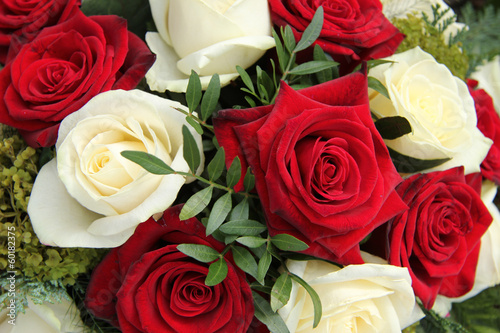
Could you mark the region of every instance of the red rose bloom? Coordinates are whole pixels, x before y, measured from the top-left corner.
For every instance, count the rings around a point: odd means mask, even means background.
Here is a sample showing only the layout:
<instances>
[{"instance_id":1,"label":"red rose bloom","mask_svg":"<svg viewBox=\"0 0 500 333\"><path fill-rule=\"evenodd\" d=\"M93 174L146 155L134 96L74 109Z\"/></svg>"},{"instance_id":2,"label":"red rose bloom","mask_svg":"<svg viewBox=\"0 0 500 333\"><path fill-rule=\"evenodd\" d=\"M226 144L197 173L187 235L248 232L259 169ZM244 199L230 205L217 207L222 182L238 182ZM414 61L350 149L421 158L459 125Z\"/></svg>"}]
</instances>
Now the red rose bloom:
<instances>
[{"instance_id":1,"label":"red rose bloom","mask_svg":"<svg viewBox=\"0 0 500 333\"><path fill-rule=\"evenodd\" d=\"M288 233L306 242L310 246L304 253L345 264L363 262L360 255L359 244L370 232L406 208L394 189L402 179L396 171L383 141L376 129L371 118L368 102L366 76L359 72L296 92L283 82L275 105L239 110L222 110L214 120L214 128L218 142L226 151L226 161L228 165L237 154L242 161L242 170L250 165L256 177L256 188L264 210L270 234Z\"/></svg>"},{"instance_id":2,"label":"red rose bloom","mask_svg":"<svg viewBox=\"0 0 500 333\"><path fill-rule=\"evenodd\" d=\"M448 170L414 175L405 180L397 189L405 203L409 206L409 210L396 217L387 224L388 245L387 254L388 262L393 265L407 267L412 278L412 285L416 295L420 298L426 308L431 309L438 293L448 297L459 297L468 292L473 286L480 245L480 238L485 233L492 221L492 217L480 197L481 177L470 177L471 185L467 183L463 173L463 166ZM370 241L372 246L383 247L382 237L371 236Z\"/></svg>"},{"instance_id":3,"label":"red rose bloom","mask_svg":"<svg viewBox=\"0 0 500 333\"><path fill-rule=\"evenodd\" d=\"M60 121L69 114L79 109L93 97L101 92L113 89L134 89L154 62L154 56L143 41L127 30L127 21L116 16L102 16L86 17L83 13L79 12L70 19L58 25L46 28L32 41L22 47L16 57L8 63L0 73L0 122L18 129L28 144L34 147L55 145Z\"/></svg>"},{"instance_id":4,"label":"red rose bloom","mask_svg":"<svg viewBox=\"0 0 500 333\"><path fill-rule=\"evenodd\" d=\"M29 1L7 0L0 1L0 63L5 63L11 42L12 36L15 35L22 40L23 43L30 41L37 35L42 28L62 22L73 16L79 9L81 2L80 0L33 0ZM18 49L11 52L17 53Z\"/></svg>"},{"instance_id":5,"label":"red rose bloom","mask_svg":"<svg viewBox=\"0 0 500 333\"><path fill-rule=\"evenodd\" d=\"M254 311L252 294L243 272L228 260L228 275L220 284L210 287L206 286L204 282L208 272L208 264L200 262L185 255L177 249L177 245L183 243L207 245L221 252L225 246L210 236L205 236L205 228L195 217L181 222L178 217L182 206L175 206L165 211L162 219L156 222L152 219L140 224L131 238L124 245L113 249L93 271L86 295L85 305L95 316L109 320L125 333L134 332L150 332L154 333L173 332L246 332L252 321Z\"/></svg>"},{"instance_id":6,"label":"red rose bloom","mask_svg":"<svg viewBox=\"0 0 500 333\"><path fill-rule=\"evenodd\" d=\"M290 25L297 41L301 38L302 34L311 21L318 7L322 6L324 10L324 21L320 36L315 43L321 46L323 50L331 55L335 61L339 62L344 73L350 72L353 68L363 60L376 59L392 55L404 38L397 28L392 25L382 12L382 5L379 0L317 0L313 1L305 0L269 0L273 23L279 26Z\"/></svg>"},{"instance_id":7,"label":"red rose bloom","mask_svg":"<svg viewBox=\"0 0 500 333\"><path fill-rule=\"evenodd\" d=\"M493 144L481 165L481 174L486 178L500 185L500 116L496 113L492 99L485 90L481 89L475 90L478 84L477 81L468 79L467 82L472 98L473 96L478 121L477 126L482 133L487 137L493 140Z\"/></svg>"}]
</instances>

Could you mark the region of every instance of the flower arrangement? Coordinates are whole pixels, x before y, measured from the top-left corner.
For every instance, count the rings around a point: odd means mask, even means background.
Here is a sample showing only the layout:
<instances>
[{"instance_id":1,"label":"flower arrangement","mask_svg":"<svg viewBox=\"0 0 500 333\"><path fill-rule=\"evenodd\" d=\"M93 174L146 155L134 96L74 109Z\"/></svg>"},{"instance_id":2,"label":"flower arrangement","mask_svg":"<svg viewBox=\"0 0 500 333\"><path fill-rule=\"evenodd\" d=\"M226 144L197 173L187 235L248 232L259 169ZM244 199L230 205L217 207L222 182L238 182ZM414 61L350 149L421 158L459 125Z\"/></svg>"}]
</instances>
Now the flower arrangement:
<instances>
[{"instance_id":1,"label":"flower arrangement","mask_svg":"<svg viewBox=\"0 0 500 333\"><path fill-rule=\"evenodd\" d=\"M500 13L491 4L483 9L436 0L298 0L134 0L129 2L93 0L47 0L23 3L8 0L0 3L0 192L0 268L0 327L2 332L248 332L495 332L499 331L500 217L498 207L500 124Z\"/></svg>"}]
</instances>

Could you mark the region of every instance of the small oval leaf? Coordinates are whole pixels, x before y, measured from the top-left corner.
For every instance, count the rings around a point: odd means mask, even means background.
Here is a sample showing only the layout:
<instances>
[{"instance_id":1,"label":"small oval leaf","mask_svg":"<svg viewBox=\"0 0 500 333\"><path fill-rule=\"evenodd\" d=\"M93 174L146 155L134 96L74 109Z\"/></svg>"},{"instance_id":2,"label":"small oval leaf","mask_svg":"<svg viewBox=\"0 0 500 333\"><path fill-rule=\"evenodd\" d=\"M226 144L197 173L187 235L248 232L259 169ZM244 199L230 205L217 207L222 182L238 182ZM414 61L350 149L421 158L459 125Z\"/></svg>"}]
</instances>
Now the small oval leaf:
<instances>
[{"instance_id":1,"label":"small oval leaf","mask_svg":"<svg viewBox=\"0 0 500 333\"><path fill-rule=\"evenodd\" d=\"M208 221L206 228L206 234L207 236L211 234L219 228L219 227L224 221L231 210L232 206L232 202L231 193L228 192L219 198L214 204L210 213Z\"/></svg>"},{"instance_id":2,"label":"small oval leaf","mask_svg":"<svg viewBox=\"0 0 500 333\"><path fill-rule=\"evenodd\" d=\"M235 220L227 222L220 226L220 230L225 233L228 234L246 236L253 236L257 235L266 230L268 230L266 226L257 221L251 220Z\"/></svg>"},{"instance_id":3,"label":"small oval leaf","mask_svg":"<svg viewBox=\"0 0 500 333\"><path fill-rule=\"evenodd\" d=\"M184 140L183 149L184 158L189 166L192 173L195 174L201 162L200 152L197 144L191 132L186 125L183 125L182 132Z\"/></svg>"},{"instance_id":4,"label":"small oval leaf","mask_svg":"<svg viewBox=\"0 0 500 333\"><path fill-rule=\"evenodd\" d=\"M220 147L217 151L215 155L208 165L207 170L209 177L210 180L213 181L217 180L221 176L225 166L225 152L223 147Z\"/></svg>"},{"instance_id":5,"label":"small oval leaf","mask_svg":"<svg viewBox=\"0 0 500 333\"><path fill-rule=\"evenodd\" d=\"M236 156L233 160L227 172L227 176L226 181L227 186L231 188L235 186L237 184L241 177L241 164L240 160L238 156Z\"/></svg>"},{"instance_id":6,"label":"small oval leaf","mask_svg":"<svg viewBox=\"0 0 500 333\"><path fill-rule=\"evenodd\" d=\"M375 125L378 132L379 132L383 139L387 139L390 140L395 139L412 132L411 126L409 122L406 118L399 116L395 116L391 117L387 117L381 118L375 121Z\"/></svg>"},{"instance_id":7,"label":"small oval leaf","mask_svg":"<svg viewBox=\"0 0 500 333\"><path fill-rule=\"evenodd\" d=\"M292 288L292 280L289 274L286 272L280 275L273 286L271 292L271 298L270 303L271 307L274 312L281 308L289 302L290 295Z\"/></svg>"},{"instance_id":8,"label":"small oval leaf","mask_svg":"<svg viewBox=\"0 0 500 333\"><path fill-rule=\"evenodd\" d=\"M242 247L238 246L233 246L232 248L233 258L235 263L239 267L245 272L249 274L256 279L258 267L257 263L252 255L249 251Z\"/></svg>"},{"instance_id":9,"label":"small oval leaf","mask_svg":"<svg viewBox=\"0 0 500 333\"><path fill-rule=\"evenodd\" d=\"M228 272L228 268L226 260L224 258L220 258L220 259L211 264L210 263L209 270L207 276L205 280L205 284L208 286L214 286L222 282L226 277Z\"/></svg>"},{"instance_id":10,"label":"small oval leaf","mask_svg":"<svg viewBox=\"0 0 500 333\"><path fill-rule=\"evenodd\" d=\"M322 6L319 6L314 14L313 18L308 26L305 30L300 40L294 50L296 52L303 50L312 45L314 41L318 38L322 29L323 23L323 10Z\"/></svg>"},{"instance_id":11,"label":"small oval leaf","mask_svg":"<svg viewBox=\"0 0 500 333\"><path fill-rule=\"evenodd\" d=\"M177 250L178 250L186 255L195 259L202 262L211 262L218 259L220 255L216 250L208 246L200 244L180 244L177 246Z\"/></svg>"},{"instance_id":12,"label":"small oval leaf","mask_svg":"<svg viewBox=\"0 0 500 333\"><path fill-rule=\"evenodd\" d=\"M281 250L286 251L302 251L308 249L309 247L307 244L292 236L287 234L278 234L272 237L271 236L271 241L275 246Z\"/></svg>"},{"instance_id":13,"label":"small oval leaf","mask_svg":"<svg viewBox=\"0 0 500 333\"><path fill-rule=\"evenodd\" d=\"M202 95L202 91L201 82L197 73L192 70L190 75L186 92L186 100L188 108L192 113L198 106Z\"/></svg>"},{"instance_id":14,"label":"small oval leaf","mask_svg":"<svg viewBox=\"0 0 500 333\"><path fill-rule=\"evenodd\" d=\"M155 174L162 175L176 173L173 169L160 159L153 155L145 152L137 151L122 151L121 154L122 156L139 165L149 172Z\"/></svg>"},{"instance_id":15,"label":"small oval leaf","mask_svg":"<svg viewBox=\"0 0 500 333\"><path fill-rule=\"evenodd\" d=\"M201 103L201 117L204 121L208 119L211 114L215 111L220 95L220 89L221 91L219 75L215 73L211 78L208 86L203 96Z\"/></svg>"},{"instance_id":16,"label":"small oval leaf","mask_svg":"<svg viewBox=\"0 0 500 333\"><path fill-rule=\"evenodd\" d=\"M182 208L181 212L179 216L180 220L185 220L193 217L200 213L204 209L205 209L210 202L211 198L212 198L213 188L214 187L210 186L196 193L189 198Z\"/></svg>"}]
</instances>

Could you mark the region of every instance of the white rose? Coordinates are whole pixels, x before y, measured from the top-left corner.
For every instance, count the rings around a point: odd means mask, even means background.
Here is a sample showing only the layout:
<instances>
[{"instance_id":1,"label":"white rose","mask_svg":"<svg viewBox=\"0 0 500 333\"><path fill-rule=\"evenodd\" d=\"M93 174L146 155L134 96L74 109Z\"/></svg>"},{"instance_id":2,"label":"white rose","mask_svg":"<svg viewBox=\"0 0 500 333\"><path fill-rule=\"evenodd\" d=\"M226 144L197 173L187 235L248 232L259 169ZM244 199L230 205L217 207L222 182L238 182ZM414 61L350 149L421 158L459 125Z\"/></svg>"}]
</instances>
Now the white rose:
<instances>
[{"instance_id":1,"label":"white rose","mask_svg":"<svg viewBox=\"0 0 500 333\"><path fill-rule=\"evenodd\" d=\"M19 312L11 315L10 309L3 310L0 314L0 332L7 333L26 333L30 332L43 333L76 333L85 332L84 325L80 318L80 314L74 303L64 299L60 302L38 304L34 304L32 300L28 298L28 307L25 309L25 313Z\"/></svg>"},{"instance_id":2,"label":"white rose","mask_svg":"<svg viewBox=\"0 0 500 333\"><path fill-rule=\"evenodd\" d=\"M29 201L28 210L34 229L41 242L48 245L64 247L114 247L123 244L132 234L139 223L143 222L156 213L162 212L173 203L179 190L187 182L186 178L178 174L160 175L151 174L138 165L122 157L121 152L125 150L143 151L155 155L177 171L188 172L189 168L183 156L183 146L182 125L187 125L195 138L199 149L202 154L201 136L185 121L185 115L173 108L186 108L179 103L137 90L133 91L114 90L102 93L93 98L81 109L65 118L61 123L56 145L57 157L43 167L37 177ZM197 173L201 173L203 166L203 155L202 162Z\"/></svg>"},{"instance_id":3,"label":"white rose","mask_svg":"<svg viewBox=\"0 0 500 333\"><path fill-rule=\"evenodd\" d=\"M484 89L493 99L496 111L500 114L500 56L496 56L493 60L481 66L480 65L472 75L471 73L471 78L479 82L478 87L480 89Z\"/></svg>"},{"instance_id":4,"label":"white rose","mask_svg":"<svg viewBox=\"0 0 500 333\"><path fill-rule=\"evenodd\" d=\"M263 56L265 51L275 46L274 40L271 36L271 25L270 14L267 0L150 0L152 13L158 32L147 32L146 41L151 50L157 57L155 63L145 76L151 89L162 92L166 90L185 93L189 76L192 69L199 74L204 90L208 85L211 76L216 73L220 75L222 87L239 76L236 70L237 65L246 68L250 66Z\"/></svg>"},{"instance_id":5,"label":"white rose","mask_svg":"<svg viewBox=\"0 0 500 333\"><path fill-rule=\"evenodd\" d=\"M370 108L377 117L401 116L407 119L411 125L413 132L393 140L385 140L387 146L402 154L421 159L435 159L450 158L450 160L436 167L427 169L427 171L445 170L454 167L463 165L466 174L480 171L480 165L493 142L481 133L477 127L477 119L474 102L465 83L460 79L454 76L445 65L440 64L430 55L418 47L384 59L395 62L377 66L371 69L367 75L377 78L387 89L391 100L373 90L369 90Z\"/></svg>"},{"instance_id":6,"label":"white rose","mask_svg":"<svg viewBox=\"0 0 500 333\"><path fill-rule=\"evenodd\" d=\"M313 331L313 306L308 294L302 286L294 281L289 302L279 310L279 314L284 320L291 333L298 332L333 332L337 333L348 332L397 332L419 320L422 316L416 304L414 295L411 285L411 279L407 269L390 265L377 264L350 265L341 269L337 266L320 260L302 261L294 261L289 260L286 265L290 271L305 280L317 293L321 300L323 311L322 318L318 326Z\"/></svg>"},{"instance_id":7,"label":"white rose","mask_svg":"<svg viewBox=\"0 0 500 333\"><path fill-rule=\"evenodd\" d=\"M486 232L481 238L480 249L476 270L475 281L472 289L466 294L457 298L449 298L439 295L437 300L442 304L446 304L448 309L451 309L451 303L457 303L462 302L477 295L482 291L493 286L500 284L500 213L498 208L493 201L497 193L498 187L492 182L487 180L482 183L481 198L491 214L493 218L492 223Z\"/></svg>"},{"instance_id":8,"label":"white rose","mask_svg":"<svg viewBox=\"0 0 500 333\"><path fill-rule=\"evenodd\" d=\"M442 24L446 20L452 18L455 14L451 8L442 0L407 0L403 1L399 0L381 0L384 15L390 20L395 18L402 19L406 19L408 14L414 15L417 17L422 17L424 12L432 21L433 17L433 13L432 6L436 6L439 5L441 12L449 9L443 17L437 22ZM450 36L454 36L467 25L454 21L447 27L443 33L444 39L448 44Z\"/></svg>"}]
</instances>

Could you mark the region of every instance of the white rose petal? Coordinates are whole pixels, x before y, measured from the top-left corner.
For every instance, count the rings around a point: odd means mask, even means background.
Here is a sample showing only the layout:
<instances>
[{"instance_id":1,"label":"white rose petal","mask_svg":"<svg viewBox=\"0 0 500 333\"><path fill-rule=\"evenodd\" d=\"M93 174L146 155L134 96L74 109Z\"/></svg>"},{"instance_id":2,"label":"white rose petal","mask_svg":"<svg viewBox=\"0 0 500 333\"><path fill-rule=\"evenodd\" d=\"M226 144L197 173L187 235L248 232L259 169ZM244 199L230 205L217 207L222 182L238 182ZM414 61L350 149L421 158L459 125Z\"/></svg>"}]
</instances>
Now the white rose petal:
<instances>
[{"instance_id":1,"label":"white rose petal","mask_svg":"<svg viewBox=\"0 0 500 333\"><path fill-rule=\"evenodd\" d=\"M79 312L75 304L63 298L61 302L34 304L32 300L28 297L28 307L24 309L26 313L18 312L15 317L15 325L9 322L13 318L9 316L9 309L3 310L0 314L0 332L7 333L25 333L29 332L44 333L82 333L86 331L83 322L81 321Z\"/></svg>"},{"instance_id":2,"label":"white rose petal","mask_svg":"<svg viewBox=\"0 0 500 333\"><path fill-rule=\"evenodd\" d=\"M500 56L496 56L493 60L481 66L480 65L472 75L471 73L471 78L478 81L478 88L483 89L491 96L494 102L495 108L498 114L500 115Z\"/></svg>"},{"instance_id":3,"label":"white rose petal","mask_svg":"<svg viewBox=\"0 0 500 333\"><path fill-rule=\"evenodd\" d=\"M388 146L398 152L419 159L436 159L449 158L450 160L436 167L425 170L427 172L447 169L463 165L466 174L480 171L480 165L493 142L484 136L477 127L477 119L474 102L465 83L458 78L453 76L447 67L436 62L431 55L417 47L405 52L385 58L395 63L377 66L371 69L368 75L374 77L383 83L389 92L390 100L370 89L370 108L378 117L401 116L409 120L413 132L393 140L384 140Z\"/></svg>"},{"instance_id":4,"label":"white rose petal","mask_svg":"<svg viewBox=\"0 0 500 333\"><path fill-rule=\"evenodd\" d=\"M182 126L186 125L192 132L201 153L202 151L201 137L186 121L184 115L174 108L186 108L179 103L140 91L126 91L116 90L100 94L87 103L83 108L65 118L60 127L56 146L57 158L43 167L35 181L28 207L28 212L37 235L43 244L67 247L113 247L123 244L131 235L139 223L143 222L156 213L162 212L174 202L181 187L189 180L179 174L159 175L152 174L120 155L123 150L143 151L155 155L177 171L188 172L189 168L183 156L183 146ZM196 173L202 173L202 162Z\"/></svg>"},{"instance_id":5,"label":"white rose petal","mask_svg":"<svg viewBox=\"0 0 500 333\"><path fill-rule=\"evenodd\" d=\"M271 36L271 22L267 0L227 0L223 1L183 0L149 0L154 19L159 33L146 33L146 41L152 52L157 55L157 59L146 75L147 82L152 90L163 91L185 92L191 70L195 70L200 76L202 83L202 88L206 89L211 76L217 73L220 77L221 86L227 85L230 81L238 77L236 65L246 68L250 66L263 56L266 50L275 46L274 40Z\"/></svg>"},{"instance_id":6,"label":"white rose petal","mask_svg":"<svg viewBox=\"0 0 500 333\"><path fill-rule=\"evenodd\" d=\"M423 316L415 310L416 304L409 274L406 268L377 264L350 265L341 269L337 266L326 262L317 260L305 261L294 261L289 260L286 265L290 271L305 280L318 294L321 300L323 311L322 318L316 330L312 329L314 314L313 305L307 293L303 287L295 282L293 284L290 300L279 312L291 332L362 332L366 331L375 332L399 332L419 319Z\"/></svg>"}]
</instances>

